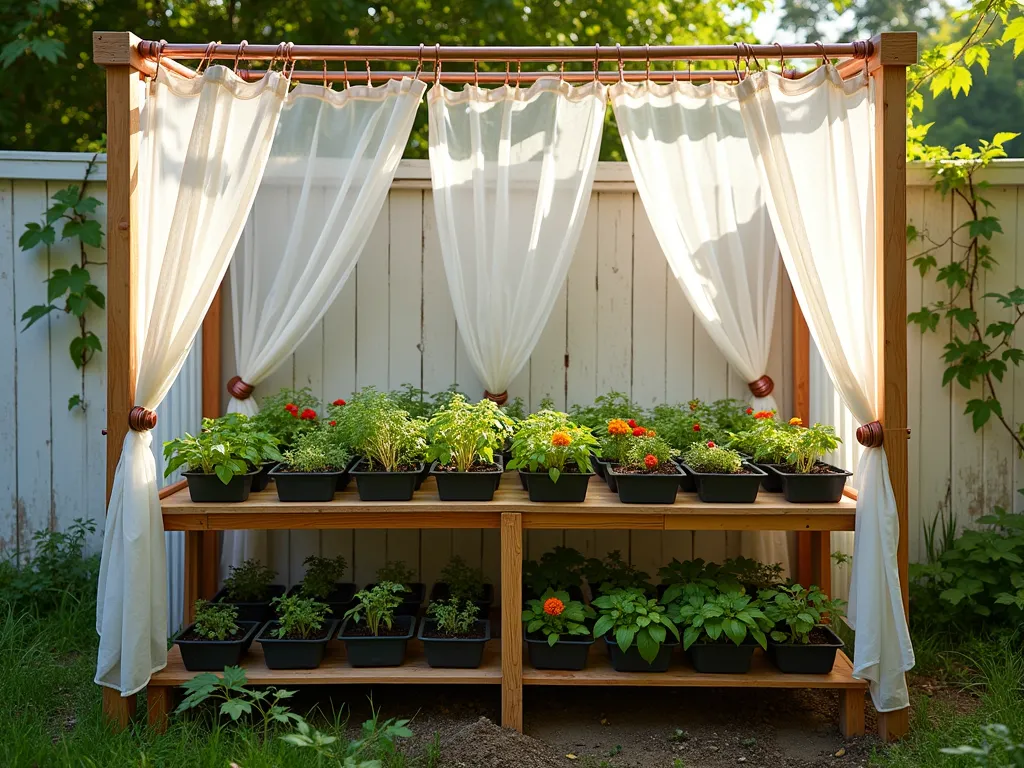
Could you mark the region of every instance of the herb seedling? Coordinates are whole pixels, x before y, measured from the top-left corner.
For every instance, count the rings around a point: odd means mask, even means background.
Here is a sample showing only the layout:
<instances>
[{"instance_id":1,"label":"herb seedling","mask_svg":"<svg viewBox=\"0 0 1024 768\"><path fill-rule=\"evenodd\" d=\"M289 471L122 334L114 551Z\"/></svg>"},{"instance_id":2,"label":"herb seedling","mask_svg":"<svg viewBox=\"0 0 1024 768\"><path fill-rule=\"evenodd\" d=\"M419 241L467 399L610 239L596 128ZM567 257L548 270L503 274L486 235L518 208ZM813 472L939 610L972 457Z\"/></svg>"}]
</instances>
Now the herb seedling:
<instances>
[{"instance_id":1,"label":"herb seedling","mask_svg":"<svg viewBox=\"0 0 1024 768\"><path fill-rule=\"evenodd\" d=\"M738 591L713 591L702 585L691 584L683 588L678 599L672 600L668 591L662 599L669 604L668 613L672 620L683 629L683 646L685 651L696 642L725 642L730 641L739 646L750 636L763 648L768 647L765 632L771 629L772 621L761 611L761 603L755 598Z\"/></svg>"},{"instance_id":2,"label":"herb seedling","mask_svg":"<svg viewBox=\"0 0 1024 768\"><path fill-rule=\"evenodd\" d=\"M269 589L277 575L276 571L261 564L257 559L247 559L239 566L231 566L229 575L223 580L227 596L233 602L258 602L266 599Z\"/></svg>"},{"instance_id":3,"label":"herb seedling","mask_svg":"<svg viewBox=\"0 0 1024 768\"><path fill-rule=\"evenodd\" d=\"M837 620L844 615L845 601L829 598L818 586L811 586L808 590L797 583L792 585L779 585L772 589L765 590L760 593L760 598L765 604L764 612L773 626L770 636L778 643L805 644L810 643L810 635L815 627L825 626L826 618L831 621Z\"/></svg>"},{"instance_id":4,"label":"herb seedling","mask_svg":"<svg viewBox=\"0 0 1024 768\"><path fill-rule=\"evenodd\" d=\"M193 630L197 635L208 640L224 641L234 636L240 630L237 624L238 610L234 605L223 603L211 603L201 599L196 601L194 606L195 614Z\"/></svg>"},{"instance_id":5,"label":"herb seedling","mask_svg":"<svg viewBox=\"0 0 1024 768\"><path fill-rule=\"evenodd\" d=\"M303 596L325 601L334 592L337 583L341 581L347 566L347 561L343 556L339 555L333 558L326 558L310 554L303 562L306 569L301 585L301 592Z\"/></svg>"},{"instance_id":6,"label":"herb seedling","mask_svg":"<svg viewBox=\"0 0 1024 768\"><path fill-rule=\"evenodd\" d=\"M392 582L400 584L407 588L411 584L415 582L416 574L414 570L406 566L405 561L389 561L383 566L377 570L376 577L378 582Z\"/></svg>"},{"instance_id":7,"label":"herb seedling","mask_svg":"<svg viewBox=\"0 0 1024 768\"><path fill-rule=\"evenodd\" d=\"M275 633L278 638L296 637L304 639L310 639L323 628L328 605L313 599L295 595L288 597L277 597L272 602L276 609L279 619L279 626Z\"/></svg>"},{"instance_id":8,"label":"herb seedling","mask_svg":"<svg viewBox=\"0 0 1024 768\"><path fill-rule=\"evenodd\" d=\"M737 474L743 470L741 457L735 451L717 446L712 440L707 443L694 443L689 447L684 455L684 460L687 465L696 472L714 474Z\"/></svg>"},{"instance_id":9,"label":"herb seedling","mask_svg":"<svg viewBox=\"0 0 1024 768\"><path fill-rule=\"evenodd\" d=\"M592 633L599 638L611 633L619 649L624 653L635 643L642 658L649 663L653 662L670 632L678 641L679 633L675 623L666 613L666 608L656 600L648 598L641 589L626 589L613 591L594 600L592 604L600 612Z\"/></svg>"},{"instance_id":10,"label":"herb seedling","mask_svg":"<svg viewBox=\"0 0 1024 768\"><path fill-rule=\"evenodd\" d=\"M436 619L436 628L439 633L447 637L464 637L468 635L475 625L479 609L472 601L455 598L447 600L434 600L428 608L427 615Z\"/></svg>"},{"instance_id":11,"label":"herb seedling","mask_svg":"<svg viewBox=\"0 0 1024 768\"><path fill-rule=\"evenodd\" d=\"M464 559L458 556L454 556L441 572L440 577L442 582L448 585L450 598L455 598L467 600L474 600L483 598L483 588L487 580L481 569L469 566Z\"/></svg>"},{"instance_id":12,"label":"herb seedling","mask_svg":"<svg viewBox=\"0 0 1024 768\"><path fill-rule=\"evenodd\" d=\"M476 464L480 463L489 465L494 463L494 453L502 448L512 433L514 423L493 401L486 399L470 405L462 394L455 394L447 405L434 413L427 425L426 434L428 445L426 457L428 461L437 460L442 467L454 466L456 471L467 472Z\"/></svg>"},{"instance_id":13,"label":"herb seedling","mask_svg":"<svg viewBox=\"0 0 1024 768\"><path fill-rule=\"evenodd\" d=\"M531 415L519 423L512 444L512 458L508 465L509 469L527 469L531 472L545 471L555 483L568 466L582 473L592 472L591 453L600 453L600 446L588 427L578 426L570 421L565 413L546 410Z\"/></svg>"},{"instance_id":14,"label":"herb seedling","mask_svg":"<svg viewBox=\"0 0 1024 768\"><path fill-rule=\"evenodd\" d=\"M402 599L405 589L401 584L390 582L381 582L369 590L362 590L355 594L356 605L345 613L345 618L351 618L355 625L365 620L373 636L379 636L382 626L388 630L393 627L395 616L395 609L402 603Z\"/></svg>"}]
</instances>

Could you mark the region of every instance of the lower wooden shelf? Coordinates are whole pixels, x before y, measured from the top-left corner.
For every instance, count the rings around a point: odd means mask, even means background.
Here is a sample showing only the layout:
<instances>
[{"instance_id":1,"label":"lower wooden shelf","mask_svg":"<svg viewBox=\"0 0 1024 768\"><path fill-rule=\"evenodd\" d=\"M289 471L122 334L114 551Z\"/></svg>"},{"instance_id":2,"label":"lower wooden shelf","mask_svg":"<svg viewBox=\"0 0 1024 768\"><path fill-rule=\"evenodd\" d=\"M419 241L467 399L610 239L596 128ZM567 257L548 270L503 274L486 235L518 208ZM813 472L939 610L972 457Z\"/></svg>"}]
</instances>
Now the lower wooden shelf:
<instances>
[{"instance_id":1,"label":"lower wooden shelf","mask_svg":"<svg viewBox=\"0 0 1024 768\"><path fill-rule=\"evenodd\" d=\"M409 640L406 663L399 667L378 667L356 668L349 666L343 642L333 641L329 643L327 655L320 667L306 670L270 670L265 663L261 645L256 641L241 662L249 683L259 685L406 684L411 683L438 684L501 684L500 640L487 643L482 664L479 669L433 669L427 663L421 643L417 640ZM176 646L168 652L168 666L154 675L149 683L150 687L178 686L201 673L186 670Z\"/></svg>"},{"instance_id":2,"label":"lower wooden shelf","mask_svg":"<svg viewBox=\"0 0 1024 768\"><path fill-rule=\"evenodd\" d=\"M698 673L690 664L681 650L676 650L669 671L662 673L640 672L629 673L614 671L602 641L597 641L591 648L587 668L580 671L538 670L529 665L528 654L524 649L523 685L623 686L785 688L867 689L867 683L853 678L852 664L847 656L840 651L831 673L826 675L786 674L779 671L759 649L755 652L750 673L739 675Z\"/></svg>"}]
</instances>

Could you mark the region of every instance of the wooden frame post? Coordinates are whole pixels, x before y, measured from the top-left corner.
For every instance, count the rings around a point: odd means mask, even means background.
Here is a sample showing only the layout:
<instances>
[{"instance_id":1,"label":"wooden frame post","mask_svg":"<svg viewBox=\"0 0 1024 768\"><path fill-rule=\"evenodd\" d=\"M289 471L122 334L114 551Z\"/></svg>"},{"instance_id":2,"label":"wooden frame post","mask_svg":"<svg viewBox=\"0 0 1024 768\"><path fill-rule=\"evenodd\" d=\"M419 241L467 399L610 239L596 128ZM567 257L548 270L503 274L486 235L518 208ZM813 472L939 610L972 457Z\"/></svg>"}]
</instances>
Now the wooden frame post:
<instances>
[{"instance_id":1,"label":"wooden frame post","mask_svg":"<svg viewBox=\"0 0 1024 768\"><path fill-rule=\"evenodd\" d=\"M501 517L500 540L501 586L501 614L502 726L523 732L523 645L521 625L522 619L522 560L523 552L522 529L522 515L518 513L503 513Z\"/></svg>"},{"instance_id":2,"label":"wooden frame post","mask_svg":"<svg viewBox=\"0 0 1024 768\"><path fill-rule=\"evenodd\" d=\"M808 325L800 307L796 294L792 291L792 351L793 395L793 416L801 418L805 424L810 422L810 359L810 337ZM815 545L812 532L797 532L797 553L795 571L795 577L799 583L807 585L812 582Z\"/></svg>"},{"instance_id":3,"label":"wooden frame post","mask_svg":"<svg viewBox=\"0 0 1024 768\"><path fill-rule=\"evenodd\" d=\"M221 398L223 382L221 363L221 337L222 299L224 288L222 284L208 310L202 325L202 403L201 408L203 418L215 418L221 415ZM199 596L209 600L217 590L217 574L219 554L218 535L215 531L202 532L199 572ZM191 615L192 606L186 604L185 615ZM186 563L186 570L190 566Z\"/></svg>"},{"instance_id":4,"label":"wooden frame post","mask_svg":"<svg viewBox=\"0 0 1024 768\"><path fill-rule=\"evenodd\" d=\"M106 486L108 504L123 443L129 428L128 419L135 400L136 354L132 317L133 286L136 280L137 230L136 190L140 139L139 58L135 48L138 38L128 32L96 32L93 37L95 62L106 68L107 94L107 350L107 403ZM121 697L118 691L104 687L102 699L105 719L118 728L126 728L136 709L136 696Z\"/></svg>"},{"instance_id":5,"label":"wooden frame post","mask_svg":"<svg viewBox=\"0 0 1024 768\"><path fill-rule=\"evenodd\" d=\"M892 32L873 37L874 55L869 61L869 72L875 88L875 149L877 294L878 302L880 408L879 419L884 427L884 446L898 514L899 536L897 555L900 583L905 611L909 613L908 580L909 557L908 540L909 508L906 303L907 299L906 267L907 251L906 233L907 217L906 190L906 105L907 67L917 63L917 34L910 32ZM884 741L899 738L909 731L909 709L878 714L879 735Z\"/></svg>"}]
</instances>

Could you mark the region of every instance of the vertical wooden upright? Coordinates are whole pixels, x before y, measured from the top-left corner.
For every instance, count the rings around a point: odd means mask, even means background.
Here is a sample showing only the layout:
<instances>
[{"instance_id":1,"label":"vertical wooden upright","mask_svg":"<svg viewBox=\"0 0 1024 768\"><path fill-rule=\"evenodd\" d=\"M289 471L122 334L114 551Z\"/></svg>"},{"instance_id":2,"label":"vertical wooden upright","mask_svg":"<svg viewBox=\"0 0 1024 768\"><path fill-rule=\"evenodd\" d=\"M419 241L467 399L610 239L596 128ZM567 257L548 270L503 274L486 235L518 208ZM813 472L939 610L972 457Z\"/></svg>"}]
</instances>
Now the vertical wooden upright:
<instances>
[{"instance_id":1,"label":"vertical wooden upright","mask_svg":"<svg viewBox=\"0 0 1024 768\"><path fill-rule=\"evenodd\" d=\"M792 338L793 416L801 418L805 424L810 422L810 337L809 328L794 291L792 295ZM805 585L814 581L814 570L813 566L816 542L812 532L797 532L797 553L795 575L798 582Z\"/></svg>"},{"instance_id":2,"label":"vertical wooden upright","mask_svg":"<svg viewBox=\"0 0 1024 768\"><path fill-rule=\"evenodd\" d=\"M502 513L501 517L500 540L501 575L501 660L502 682L502 726L523 732L523 646L521 622L522 618L522 515L518 513Z\"/></svg>"},{"instance_id":3,"label":"vertical wooden upright","mask_svg":"<svg viewBox=\"0 0 1024 768\"><path fill-rule=\"evenodd\" d=\"M135 400L136 360L135 341L131 319L133 288L136 279L137 223L136 189L140 138L140 111L138 58L134 48L139 39L127 32L96 32L93 37L95 62L106 68L107 92L107 276L107 434L106 457L107 498L109 502L114 476L128 428L128 417ZM136 709L136 696L122 698L116 690L103 688L103 709L105 718L117 727L125 728Z\"/></svg>"},{"instance_id":4,"label":"vertical wooden upright","mask_svg":"<svg viewBox=\"0 0 1024 768\"><path fill-rule=\"evenodd\" d=\"M221 343L222 299L224 288L222 284L208 310L202 325L202 397L201 408L203 418L215 418L221 415L221 396L223 392L223 380L221 366ZM202 538L199 571L199 596L209 600L217 590L217 567L219 556L218 533L214 531L202 532ZM191 615L192 606L186 604L186 614ZM186 563L186 569L190 566Z\"/></svg>"},{"instance_id":5,"label":"vertical wooden upright","mask_svg":"<svg viewBox=\"0 0 1024 768\"><path fill-rule=\"evenodd\" d=\"M908 591L909 550L908 545L909 505L907 376L906 283L906 232L907 216L906 193L906 68L917 62L917 33L882 33L873 39L874 53L868 67L875 88L876 204L876 239L879 328L880 420L884 427L884 445L899 518L898 567L905 612L909 610ZM878 725L880 737L886 740L902 737L909 730L909 709L879 714Z\"/></svg>"}]
</instances>

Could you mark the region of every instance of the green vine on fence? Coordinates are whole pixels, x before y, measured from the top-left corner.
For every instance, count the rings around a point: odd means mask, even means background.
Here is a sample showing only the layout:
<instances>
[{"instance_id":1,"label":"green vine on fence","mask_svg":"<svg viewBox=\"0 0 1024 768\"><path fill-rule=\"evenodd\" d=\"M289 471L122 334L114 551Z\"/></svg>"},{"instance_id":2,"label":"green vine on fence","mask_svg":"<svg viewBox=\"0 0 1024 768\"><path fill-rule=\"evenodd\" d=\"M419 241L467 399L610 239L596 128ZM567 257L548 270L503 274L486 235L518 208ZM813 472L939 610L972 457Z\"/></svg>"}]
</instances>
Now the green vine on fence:
<instances>
[{"instance_id":1,"label":"green vine on fence","mask_svg":"<svg viewBox=\"0 0 1024 768\"><path fill-rule=\"evenodd\" d=\"M105 261L91 261L87 248L102 248L103 232L99 222L91 217L102 204L99 200L86 194L89 177L94 170L98 158L95 154L89 162L81 185L71 185L54 193L42 221L28 223L19 240L19 246L24 252L42 245L51 246L57 241L57 226L61 224L60 241L78 240L80 263L71 265L70 269L55 268L47 280L47 303L30 307L23 313L24 331L53 312L63 312L76 318L80 333L70 341L69 353L77 369L81 371L81 391L70 397L67 404L68 410L78 407L85 411L85 367L97 352L103 351L100 339L88 326L88 311L91 305L101 310L105 309L105 295L93 281L88 266L105 266Z\"/></svg>"},{"instance_id":2,"label":"green vine on fence","mask_svg":"<svg viewBox=\"0 0 1024 768\"><path fill-rule=\"evenodd\" d=\"M1024 289L1017 285L1008 290L983 292L984 275L997 265L990 246L993 238L1004 231L986 194L990 185L978 175L996 159L1006 157L1004 145L1020 134L1000 131L991 141L981 140L975 149L962 144L952 149L926 144L930 124L914 125L914 114L923 108L923 90L926 85L934 98L947 92L954 98L968 94L973 83L972 67L987 73L991 50L1012 45L1014 58L1024 52L1024 4L1016 0L977 0L955 16L966 32L961 38L939 44L922 53L920 63L908 72L908 159L928 162L935 188L945 199L952 197L966 205L967 218L946 237L935 241L926 230L910 225L907 231L908 244L918 244L919 250L909 258L923 277L934 273L934 280L950 293L948 298L928 303L908 315L908 322L917 325L922 333L937 332L943 320L950 330L950 340L944 348L943 386L956 384L979 395L967 400L965 411L977 432L993 419L1008 433L1024 456L1024 424L1013 424L1004 413L997 389L1010 367L1024 362L1024 350L1015 343L1016 328L1024 315ZM948 246L953 253L949 263L938 264L937 254ZM982 318L1003 309L1001 319L985 323Z\"/></svg>"}]
</instances>

